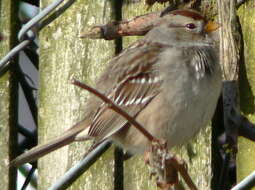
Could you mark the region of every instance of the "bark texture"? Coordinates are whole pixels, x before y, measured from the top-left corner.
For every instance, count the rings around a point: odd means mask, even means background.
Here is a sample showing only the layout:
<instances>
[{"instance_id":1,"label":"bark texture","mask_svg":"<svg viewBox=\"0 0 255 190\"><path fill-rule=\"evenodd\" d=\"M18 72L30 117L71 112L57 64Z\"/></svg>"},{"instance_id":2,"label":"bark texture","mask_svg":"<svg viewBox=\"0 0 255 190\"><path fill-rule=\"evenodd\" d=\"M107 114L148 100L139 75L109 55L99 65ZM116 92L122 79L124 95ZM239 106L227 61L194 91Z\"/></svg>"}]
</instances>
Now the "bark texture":
<instances>
[{"instance_id":1,"label":"bark texture","mask_svg":"<svg viewBox=\"0 0 255 190\"><path fill-rule=\"evenodd\" d=\"M111 20L111 7L108 1L103 1L99 0L93 1L88 1L78 0L57 19L41 31L40 36L40 64L39 127L39 143L43 143L48 139L54 138L73 125L82 119L88 94L87 92L77 87L73 86L70 82L73 77L92 85L96 77L102 70L106 62L114 55L114 42L110 42L102 40L82 40L78 37L81 30L88 26L100 23L105 23ZM75 163L80 160L89 147L90 142L81 142L72 144L46 156L39 161L39 189L46 189L68 170ZM112 151L109 151L87 172L76 182L68 189L84 189L88 190L105 189L113 189L113 156ZM49 4L51 0L42 1L42 8Z\"/></svg>"},{"instance_id":2,"label":"bark texture","mask_svg":"<svg viewBox=\"0 0 255 190\"><path fill-rule=\"evenodd\" d=\"M85 104L88 93L71 85L70 80L74 77L91 85L109 59L114 55L115 46L113 41L95 40L82 40L78 38L79 33L87 26L91 26L97 24L104 24L111 20L113 11L110 5L109 1L86 1L78 0L62 15L56 20L40 32L40 94L39 117L39 143L43 143L48 139L53 138L83 118L83 114L86 109ZM199 135L186 145L174 149L175 152L186 161L189 167L189 171L198 189L211 189L211 184L212 174L211 167L212 163L211 154L211 127L209 126L202 130ZM246 64L242 66L241 71L240 94L241 92L241 109L250 119L254 119L254 99L253 90L254 92L253 56L254 27L250 24L254 18L254 2L250 1L246 5L241 7L239 11L240 19L242 25L244 41L244 54ZM39 185L39 189L46 189L78 160L82 157L83 153L88 149L90 143L81 142L70 145L45 157L39 161L39 172L40 178ZM70 189L84 189L88 190L103 189L114 189L113 168L114 168L113 157L113 151L110 150L85 174L74 183ZM141 156L136 156L124 162L124 189L144 189L153 190L157 189L154 180L149 180L149 171L145 165ZM239 148L238 164L239 180L246 176L254 165L252 153L255 147L249 144L246 140L240 139ZM123 19L127 19L139 15L147 13L147 11L143 1L136 3L129 1L125 1L123 8ZM216 5L215 1L202 1L202 12L210 17L215 14ZM137 39L137 37L125 37L123 41L123 46L126 47L131 43ZM148 11L160 10L164 8L164 5L155 5ZM49 4L51 0L44 0L42 5L43 7ZM247 165L249 157L251 160L251 165Z\"/></svg>"}]
</instances>

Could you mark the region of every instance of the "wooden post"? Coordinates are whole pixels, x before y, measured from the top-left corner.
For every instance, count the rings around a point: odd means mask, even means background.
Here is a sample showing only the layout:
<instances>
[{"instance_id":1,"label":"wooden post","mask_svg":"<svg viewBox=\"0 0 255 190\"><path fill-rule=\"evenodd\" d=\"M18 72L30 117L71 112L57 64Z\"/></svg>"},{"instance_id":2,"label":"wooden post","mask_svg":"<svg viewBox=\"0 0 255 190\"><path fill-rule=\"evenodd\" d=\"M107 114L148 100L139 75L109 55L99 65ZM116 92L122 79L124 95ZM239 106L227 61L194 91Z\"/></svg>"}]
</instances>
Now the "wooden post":
<instances>
[{"instance_id":1,"label":"wooden post","mask_svg":"<svg viewBox=\"0 0 255 190\"><path fill-rule=\"evenodd\" d=\"M0 184L0 189L9 190L7 189L16 190L16 168L9 168L8 164L15 156L15 152L17 149L16 145L17 135L15 125L17 121L17 114L15 109L17 105L17 80L13 72L15 67L14 63L17 60L15 59L11 61L11 72L7 72L0 76L0 161L0 171L1 175ZM11 49L15 45L17 32L17 7L18 1L1 0L0 3L0 33L1 37L0 44L0 58L4 57Z\"/></svg>"},{"instance_id":2,"label":"wooden post","mask_svg":"<svg viewBox=\"0 0 255 190\"><path fill-rule=\"evenodd\" d=\"M57 19L40 32L40 65L39 104L39 142L40 144L59 135L64 131L82 119L83 119L86 108L86 103L88 92L72 85L70 80L74 77L93 86L96 78L110 58L114 55L115 46L113 41L79 39L79 34L84 28L101 23L106 23L111 20L112 12L111 4L107 1L98 0L92 1L88 1L78 0ZM72 166L79 160L88 149L91 142L82 142L80 143L74 143L55 152L50 154L39 160L39 181L38 188L44 190L50 186ZM110 150L80 178L69 188L71 189L102 190L113 189L113 151ZM41 2L43 8L53 0L46 0Z\"/></svg>"},{"instance_id":3,"label":"wooden post","mask_svg":"<svg viewBox=\"0 0 255 190\"><path fill-rule=\"evenodd\" d=\"M255 55L255 48L254 44L255 38L255 28L252 23L254 22L255 16L255 1L248 1L239 8L238 12L242 29L243 39L244 40L243 47L243 55L244 61L241 65L240 72L240 108L242 112L251 122L255 123L255 105L254 101L255 89L255 61L254 57ZM255 143L241 137L238 140L237 170L237 176L238 182L244 178L248 175L255 170L255 164L254 160L255 156Z\"/></svg>"},{"instance_id":4,"label":"wooden post","mask_svg":"<svg viewBox=\"0 0 255 190\"><path fill-rule=\"evenodd\" d=\"M72 125L83 118L83 114L86 109L85 104L88 93L76 88L70 84L70 79L74 76L80 80L93 85L94 80L103 67L103 64L107 62L114 53L114 43L102 40L80 40L78 37L80 31L87 25L100 24L105 23L110 20L112 11L107 1L92 1L86 2L79 0L55 21L44 29L40 35L41 48L40 57L40 94L39 117L39 139L40 143L44 142L46 139L53 138ZM199 189L211 189L212 172L211 169L212 162L211 155L212 150L211 145L211 127L209 126L202 130L199 135L188 144L180 148L175 148L174 151L187 162L191 176ZM47 156L39 162L39 172L40 176L39 189L46 189L74 163L79 160L88 147L87 142L73 144ZM249 115L254 112L253 90L252 83L253 79L252 66L253 61L252 56L253 28L250 23L253 13L254 2L248 2L249 7L241 7L240 14L245 43L245 55L246 67L243 67L244 74L249 67L246 77L241 78L241 110ZM81 188L88 189L113 189L113 153L111 150L70 188L75 189ZM124 163L124 189L157 189L154 181L149 181L149 172L141 158L137 156L132 158ZM146 8L143 1L139 3L126 3L123 8L123 19L129 18L146 13ZM247 150L246 142L241 139L239 145L239 152L238 161L240 160L238 167L240 173L246 166L248 162L243 162L242 158L253 158L248 150L249 156L245 155L241 150ZM123 41L123 46L126 47L138 37L126 37ZM155 6L149 11L161 10L164 6ZM242 87L248 88L247 93L242 94ZM202 5L205 13L210 8ZM43 1L43 7L51 0ZM248 173L239 176L245 177Z\"/></svg>"}]
</instances>

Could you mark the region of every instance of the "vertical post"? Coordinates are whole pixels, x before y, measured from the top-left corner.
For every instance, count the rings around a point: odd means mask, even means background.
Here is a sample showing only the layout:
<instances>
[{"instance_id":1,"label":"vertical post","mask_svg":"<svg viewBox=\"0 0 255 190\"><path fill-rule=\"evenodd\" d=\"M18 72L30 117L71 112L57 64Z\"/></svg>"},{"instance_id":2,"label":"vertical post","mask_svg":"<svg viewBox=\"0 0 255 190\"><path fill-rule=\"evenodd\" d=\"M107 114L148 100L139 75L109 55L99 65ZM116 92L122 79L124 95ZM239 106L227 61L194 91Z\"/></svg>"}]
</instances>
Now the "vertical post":
<instances>
[{"instance_id":1,"label":"vertical post","mask_svg":"<svg viewBox=\"0 0 255 190\"><path fill-rule=\"evenodd\" d=\"M254 101L255 91L255 66L254 68L255 62L254 58L255 54L255 48L254 44L255 38L255 28L252 26L255 18L255 1L248 1L240 7L238 11L239 16L242 29L243 39L244 41L243 46L243 55L242 53L243 62L240 66L240 80L239 84L240 88L240 107L241 111L251 122L255 123L255 105ZM242 137L241 136L238 140L237 168L237 180L240 181L247 176L253 171L255 170L255 163L253 158L255 157L255 146L254 142L252 142Z\"/></svg>"},{"instance_id":2,"label":"vertical post","mask_svg":"<svg viewBox=\"0 0 255 190\"><path fill-rule=\"evenodd\" d=\"M86 103L88 92L74 86L71 83L72 76L93 86L95 80L99 73L103 70L104 66L114 54L115 49L115 45L113 41L81 39L78 37L80 32L87 27L100 23L106 23L112 20L112 8L110 2L101 0L89 1L78 0L70 7L55 21L41 31L40 36L40 56L39 60L40 64L39 107L39 142L40 144L59 135L64 131L85 117L86 108ZM76 161L81 159L83 155L89 148L91 142L80 142L60 149L50 154L39 160L38 164L39 170L39 189L46 189L52 184L72 166ZM110 150L70 187L70 189L83 189L90 190L113 189L113 165L114 163L113 150ZM52 0L46 0L42 2L42 8L49 4Z\"/></svg>"},{"instance_id":3,"label":"vertical post","mask_svg":"<svg viewBox=\"0 0 255 190\"><path fill-rule=\"evenodd\" d=\"M121 148L115 147L114 152L114 190L124 190L124 168L123 163L124 165L123 158L123 151ZM117 21L121 21L122 19L122 12L123 0L114 0L116 1L112 1L113 9L114 20ZM122 51L123 47L123 42L122 38L120 38L115 40L115 54L117 55Z\"/></svg>"},{"instance_id":4,"label":"vertical post","mask_svg":"<svg viewBox=\"0 0 255 190\"><path fill-rule=\"evenodd\" d=\"M17 136L17 132L15 127L17 120L17 93L18 89L17 82L14 72L15 65L12 64L11 72L6 72L0 76L0 151L0 173L3 174L0 181L0 189L9 189L16 190L16 168L9 168L8 164L15 156L15 152L17 149L16 144ZM17 32L17 25L18 21L17 14L17 7L18 1L1 0L0 3L0 33L1 37L0 44L0 58L6 55L11 49L15 45ZM17 61L14 58L13 62Z\"/></svg>"}]
</instances>

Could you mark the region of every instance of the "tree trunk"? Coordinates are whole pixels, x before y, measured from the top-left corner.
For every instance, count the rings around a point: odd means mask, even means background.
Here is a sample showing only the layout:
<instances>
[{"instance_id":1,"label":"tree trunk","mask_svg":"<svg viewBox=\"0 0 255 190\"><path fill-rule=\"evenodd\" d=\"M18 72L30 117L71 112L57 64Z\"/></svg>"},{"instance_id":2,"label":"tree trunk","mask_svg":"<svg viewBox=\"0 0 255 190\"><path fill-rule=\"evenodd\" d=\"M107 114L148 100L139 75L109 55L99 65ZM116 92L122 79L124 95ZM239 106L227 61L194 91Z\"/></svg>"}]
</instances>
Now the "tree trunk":
<instances>
[{"instance_id":1,"label":"tree trunk","mask_svg":"<svg viewBox=\"0 0 255 190\"><path fill-rule=\"evenodd\" d=\"M83 28L100 23L105 23L111 20L112 9L109 1L96 0L94 1L88 1L78 0L56 20L41 31L40 36L40 87L39 98L40 102L39 107L39 144L60 135L64 131L82 119L83 119L83 114L86 109L86 103L88 92L72 85L70 82L73 77L92 85L96 77L103 69L104 65L114 54L115 47L113 41L96 40L81 40L78 36ZM73 165L82 158L83 154L87 151L91 142L81 142L72 144L46 156L39 161L39 182L38 187L43 190L48 188L52 184L61 176ZM113 151L110 150L80 178L69 189L84 189L88 190L105 189L113 189ZM46 0L41 2L43 7L49 4L53 0Z\"/></svg>"},{"instance_id":2,"label":"tree trunk","mask_svg":"<svg viewBox=\"0 0 255 190\"><path fill-rule=\"evenodd\" d=\"M15 111L17 100L17 79L13 73L15 65L12 65L11 72L7 72L0 77L0 151L0 171L1 175L0 184L0 189L6 190L9 189L14 190L16 187L16 168L9 168L8 164L15 156L15 151L17 150L16 143L17 137L17 133L15 127L17 120L17 115ZM1 37L0 44L0 58L4 57L11 49L15 44L16 40L17 24L17 1L2 0L0 3L0 33ZM14 64L15 60L14 59L11 64Z\"/></svg>"},{"instance_id":3,"label":"tree trunk","mask_svg":"<svg viewBox=\"0 0 255 190\"><path fill-rule=\"evenodd\" d=\"M255 48L254 44L255 38L255 28L253 24L255 17L255 1L249 1L242 6L238 11L240 19L241 24L244 43L244 49L243 54L244 58L244 62L241 66L240 73L240 104L241 110L245 115L247 117L254 123L255 121L255 113L254 115L255 109L254 101L255 89ZM255 170L255 164L254 160L255 156L255 143L241 137L240 136L238 145L237 168L237 174L238 182L244 178L248 175Z\"/></svg>"}]
</instances>

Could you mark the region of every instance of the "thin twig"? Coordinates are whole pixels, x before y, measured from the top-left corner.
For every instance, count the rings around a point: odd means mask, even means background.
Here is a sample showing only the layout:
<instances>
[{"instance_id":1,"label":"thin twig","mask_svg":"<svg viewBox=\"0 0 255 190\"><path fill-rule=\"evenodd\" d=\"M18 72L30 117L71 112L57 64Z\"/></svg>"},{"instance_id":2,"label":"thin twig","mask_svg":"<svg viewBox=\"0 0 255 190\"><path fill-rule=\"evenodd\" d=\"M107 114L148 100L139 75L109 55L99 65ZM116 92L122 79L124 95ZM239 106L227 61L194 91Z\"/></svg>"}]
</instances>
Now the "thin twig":
<instances>
[{"instance_id":1,"label":"thin twig","mask_svg":"<svg viewBox=\"0 0 255 190\"><path fill-rule=\"evenodd\" d=\"M154 137L140 124L131 116L126 112L123 110L111 100L97 90L89 86L84 83L82 83L79 81L73 78L72 83L73 84L90 92L102 100L109 105L109 109L110 108L122 116L138 130L151 142L156 140L156 138Z\"/></svg>"},{"instance_id":2,"label":"thin twig","mask_svg":"<svg viewBox=\"0 0 255 190\"><path fill-rule=\"evenodd\" d=\"M191 190L198 190L196 186L192 180L190 176L187 171L187 167L186 169L184 161L180 160L177 159L179 158L174 157L173 156L170 160L171 163L174 167L181 175L185 182Z\"/></svg>"},{"instance_id":3,"label":"thin twig","mask_svg":"<svg viewBox=\"0 0 255 190\"><path fill-rule=\"evenodd\" d=\"M123 110L111 100L108 98L106 96L95 89L73 78L72 83L73 84L82 88L86 90L95 95L109 105L109 109L110 108L122 116L137 129L151 142L156 142L160 143L161 141L157 139L153 136L142 126L132 117L126 112ZM177 171L179 171L181 175L191 190L197 190L197 189L191 178L188 173L183 163L178 162L178 160L176 159L172 159L172 158L168 161L172 162L173 160L173 165Z\"/></svg>"},{"instance_id":4,"label":"thin twig","mask_svg":"<svg viewBox=\"0 0 255 190\"><path fill-rule=\"evenodd\" d=\"M100 39L102 38L106 40L111 40L116 39L123 36L139 36L144 35L155 25L157 21L160 16L160 12L155 12L144 15L138 16L130 20L125 20L116 22L111 22L104 25L100 25L94 26L90 29L88 30L82 31L79 37L81 38Z\"/></svg>"},{"instance_id":5,"label":"thin twig","mask_svg":"<svg viewBox=\"0 0 255 190\"><path fill-rule=\"evenodd\" d=\"M137 16L129 20L124 20L116 22L117 21L107 23L107 24L102 25L98 25L92 26L89 30L87 29L83 30L78 37L82 38L99 39L111 40L119 38L125 36L143 36L155 26L161 23L161 15L165 15L174 10L178 8L178 6L182 6L188 8L192 8L189 6L193 6L199 0L192 0L188 2L188 3L183 5L176 1L177 2L171 2L171 3L166 9L162 11L154 12L143 15Z\"/></svg>"}]
</instances>

